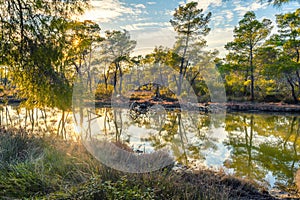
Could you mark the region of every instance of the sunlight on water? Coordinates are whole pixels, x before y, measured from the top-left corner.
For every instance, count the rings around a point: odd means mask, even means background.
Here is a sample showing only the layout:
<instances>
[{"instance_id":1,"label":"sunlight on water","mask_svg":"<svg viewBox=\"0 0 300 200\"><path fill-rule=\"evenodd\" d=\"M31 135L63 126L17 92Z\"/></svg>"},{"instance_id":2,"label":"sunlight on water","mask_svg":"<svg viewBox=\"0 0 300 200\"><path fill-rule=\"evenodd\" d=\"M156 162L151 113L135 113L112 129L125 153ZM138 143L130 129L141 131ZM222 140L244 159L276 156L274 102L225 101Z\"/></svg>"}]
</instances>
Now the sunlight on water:
<instances>
[{"instance_id":1,"label":"sunlight on water","mask_svg":"<svg viewBox=\"0 0 300 200\"><path fill-rule=\"evenodd\" d=\"M75 127L73 121L71 112L66 112L63 117L61 110L47 108L43 109L35 108L29 109L21 108L17 105L10 105L6 106L2 105L0 108L0 125L4 127L4 126L9 127L21 128L27 131L28 133L42 136L51 135L55 135L63 138L69 140L73 140L75 143L80 137L79 132L80 130L75 131L77 127ZM64 125L61 124L64 123Z\"/></svg>"}]
</instances>

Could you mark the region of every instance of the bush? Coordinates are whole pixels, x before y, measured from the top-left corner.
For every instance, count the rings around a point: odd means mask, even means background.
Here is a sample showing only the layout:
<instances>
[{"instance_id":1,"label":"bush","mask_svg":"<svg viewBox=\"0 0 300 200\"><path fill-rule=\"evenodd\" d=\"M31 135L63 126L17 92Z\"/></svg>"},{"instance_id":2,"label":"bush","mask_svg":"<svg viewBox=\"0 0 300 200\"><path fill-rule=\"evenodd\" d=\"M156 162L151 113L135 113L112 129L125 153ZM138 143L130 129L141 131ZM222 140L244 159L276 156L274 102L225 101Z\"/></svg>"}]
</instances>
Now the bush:
<instances>
[{"instance_id":1,"label":"bush","mask_svg":"<svg viewBox=\"0 0 300 200\"><path fill-rule=\"evenodd\" d=\"M95 98L97 99L110 98L112 94L114 89L113 85L108 84L107 86L107 90L105 85L104 83L100 83L100 85L99 83L95 92Z\"/></svg>"},{"instance_id":2,"label":"bush","mask_svg":"<svg viewBox=\"0 0 300 200\"><path fill-rule=\"evenodd\" d=\"M137 200L150 199L154 199L155 195L151 188L142 188L141 186L137 185L132 186L132 182L129 181L127 176L121 176L119 180L113 181L109 180L105 181L101 180L100 176L93 176L87 183L80 187L76 188L70 196L73 199L82 199L86 200L93 199L101 199L105 200L107 199L112 200L116 199L121 200L130 200L134 199Z\"/></svg>"}]
</instances>

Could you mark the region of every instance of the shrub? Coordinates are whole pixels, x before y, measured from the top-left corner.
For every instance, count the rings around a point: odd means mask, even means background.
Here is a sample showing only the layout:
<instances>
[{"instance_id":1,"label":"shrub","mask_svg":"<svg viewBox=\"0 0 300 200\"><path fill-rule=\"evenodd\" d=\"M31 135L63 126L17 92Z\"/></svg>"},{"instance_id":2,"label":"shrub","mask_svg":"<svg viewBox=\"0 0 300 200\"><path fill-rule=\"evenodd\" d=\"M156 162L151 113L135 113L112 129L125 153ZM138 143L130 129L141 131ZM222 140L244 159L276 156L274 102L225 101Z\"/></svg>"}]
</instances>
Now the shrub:
<instances>
[{"instance_id":1,"label":"shrub","mask_svg":"<svg viewBox=\"0 0 300 200\"><path fill-rule=\"evenodd\" d=\"M113 85L108 84L107 86L107 90L105 85L104 83L100 83L100 85L99 83L95 92L95 98L98 99L109 98L111 96L114 89Z\"/></svg>"}]
</instances>

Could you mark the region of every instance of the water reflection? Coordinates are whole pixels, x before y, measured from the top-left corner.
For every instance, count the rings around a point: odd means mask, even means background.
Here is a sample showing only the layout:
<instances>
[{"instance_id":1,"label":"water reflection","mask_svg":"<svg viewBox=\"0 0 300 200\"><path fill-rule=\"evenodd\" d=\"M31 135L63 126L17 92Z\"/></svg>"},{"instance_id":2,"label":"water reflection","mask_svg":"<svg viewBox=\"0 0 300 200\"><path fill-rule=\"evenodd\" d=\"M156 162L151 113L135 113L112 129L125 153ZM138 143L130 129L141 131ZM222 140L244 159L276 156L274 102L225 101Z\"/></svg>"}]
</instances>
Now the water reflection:
<instances>
[{"instance_id":1,"label":"water reflection","mask_svg":"<svg viewBox=\"0 0 300 200\"><path fill-rule=\"evenodd\" d=\"M242 177L246 177L255 180L263 180L270 188L275 186L280 188L294 185L294 175L299 167L299 162L300 158L299 151L300 143L299 136L300 120L299 116L281 116L257 114L228 114L226 118L226 127L225 129L228 133L228 138L224 143L231 151L230 162L226 162L225 167L227 168L234 169L235 174Z\"/></svg>"},{"instance_id":2,"label":"water reflection","mask_svg":"<svg viewBox=\"0 0 300 200\"><path fill-rule=\"evenodd\" d=\"M21 129L25 130L26 133L30 134L41 135L39 136L51 135L60 137L66 139L78 140L79 135L75 134L73 130L73 123L72 118L70 112L62 112L58 109L42 108L36 108L32 107L28 108L22 107L17 104L15 105L0 105L0 127L12 127Z\"/></svg>"},{"instance_id":3,"label":"water reflection","mask_svg":"<svg viewBox=\"0 0 300 200\"><path fill-rule=\"evenodd\" d=\"M261 114L253 114L233 113L227 114L224 124L218 125L212 123L210 115L200 115L197 113L186 113L175 110L165 110L162 112L151 112L132 117L130 110L122 109L98 108L97 113L102 116L99 122L106 137L110 137L110 139L124 143L134 151L139 152L148 153L162 149L168 149L169 152L178 162L189 165L197 165L220 168L221 167L226 171L235 175L257 181L265 186L282 188L291 187L295 188L295 174L299 166L300 157L299 153L300 143L299 137L300 131L300 116L292 116ZM100 134L93 137L100 137Z\"/></svg>"},{"instance_id":4,"label":"water reflection","mask_svg":"<svg viewBox=\"0 0 300 200\"><path fill-rule=\"evenodd\" d=\"M101 117L98 119L101 129L98 133L91 137L101 139L104 137L112 141L124 143L130 147L134 151L146 153L151 153L155 151L162 150L168 151L171 155L175 157L177 161L182 163L187 164L192 160L197 160L197 161L205 159L204 150L211 149L216 149L215 143L217 139L216 136L208 134L209 130L210 118L208 115L199 115L198 113L184 112L177 110L168 111L152 106L146 114L142 112L138 115L135 115L132 110L103 108L96 109L96 114Z\"/></svg>"},{"instance_id":5,"label":"water reflection","mask_svg":"<svg viewBox=\"0 0 300 200\"><path fill-rule=\"evenodd\" d=\"M196 113L162 109L158 105L150 107L147 112L134 115L129 109L115 108L97 108L95 113L89 117L89 122L98 124L100 128L98 132L86 137L98 139L104 138L122 145L125 150L141 154L155 152L161 150L166 151L178 161L184 164L211 167L222 168L227 172L242 177L258 181L266 186L282 188L296 188L295 180L300 180L299 175L295 176L296 172L300 167L300 138L300 117L280 115L241 113L227 113L224 123L218 124L208 115ZM2 106L0 110L0 126L12 126L27 129L35 134L44 133L59 133L58 127L63 115L56 110L46 109L27 109L11 106ZM68 138L72 135L73 125L71 114L65 114L65 124L64 128Z\"/></svg>"}]
</instances>

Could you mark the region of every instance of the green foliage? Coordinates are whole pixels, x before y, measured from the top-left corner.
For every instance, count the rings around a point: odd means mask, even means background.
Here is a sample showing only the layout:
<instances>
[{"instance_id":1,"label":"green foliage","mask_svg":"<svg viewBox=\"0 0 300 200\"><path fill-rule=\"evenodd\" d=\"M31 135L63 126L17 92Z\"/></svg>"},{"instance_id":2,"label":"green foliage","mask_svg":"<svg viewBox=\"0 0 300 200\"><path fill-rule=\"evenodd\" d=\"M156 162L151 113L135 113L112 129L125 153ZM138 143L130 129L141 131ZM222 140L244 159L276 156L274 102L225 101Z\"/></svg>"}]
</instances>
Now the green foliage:
<instances>
[{"instance_id":1,"label":"green foliage","mask_svg":"<svg viewBox=\"0 0 300 200\"><path fill-rule=\"evenodd\" d=\"M230 54L232 60L237 59L239 61L244 60L245 62L243 68L246 67L246 73L242 75L245 77L245 82L247 83L248 76L250 76L250 80L251 82L250 86L251 100L254 100L254 80L255 65L254 60L256 49L260 46L260 42L266 38L270 33L272 28L270 19L263 19L261 22L257 20L254 12L248 11L244 16L242 20L239 21L239 25L234 28L234 41L227 43L225 46L226 49L234 52L234 54Z\"/></svg>"},{"instance_id":2,"label":"green foliage","mask_svg":"<svg viewBox=\"0 0 300 200\"><path fill-rule=\"evenodd\" d=\"M32 157L37 157L43 152L42 147L43 149L43 142L39 139L37 138L24 135L25 133L22 131L13 130L17 133L13 133L10 131L1 130L0 139L0 159L2 164L8 163L12 163L23 162L27 161Z\"/></svg>"},{"instance_id":3,"label":"green foliage","mask_svg":"<svg viewBox=\"0 0 300 200\"><path fill-rule=\"evenodd\" d=\"M90 49L93 42L101 40L98 35L100 29L97 24L90 21L78 22L71 20L72 16L83 13L83 11L88 5L86 1L76 1L72 0L62 1L49 1L43 0L35 1L31 0L25 1L16 0L10 1L5 1L0 2L0 7L3 12L0 24L1 40L0 50L2 57L1 64L7 66L13 82L17 87L19 91L18 96L27 100L25 105L29 107L33 105L37 107L54 107L63 110L67 110L71 108L72 85L75 76L82 70L78 60L84 56ZM73 42L77 40L77 45Z\"/></svg>"},{"instance_id":4,"label":"green foliage","mask_svg":"<svg viewBox=\"0 0 300 200\"><path fill-rule=\"evenodd\" d=\"M115 92L121 94L123 87L122 82L122 78L124 71L130 67L131 63L130 54L136 46L136 41L130 39L130 35L128 31L124 30L125 31L117 31L106 31L105 34L106 38L100 45L101 48L100 53L101 57L99 62L103 65L108 65L108 67L105 67L103 71L105 79L107 85L108 74L112 73L113 84ZM119 81L119 85L117 87L117 81Z\"/></svg>"},{"instance_id":5,"label":"green foliage","mask_svg":"<svg viewBox=\"0 0 300 200\"><path fill-rule=\"evenodd\" d=\"M199 62L199 58L203 56L202 48L206 45L206 41L201 37L207 35L211 29L208 26L211 17L211 13L205 14L203 13L203 9L197 9L198 2L191 2L184 5L180 5L175 11L173 15L173 19L169 20L174 29L178 34L176 42L174 46L174 53L179 54L177 56L170 55L178 62L172 63L176 64L173 68L177 68L175 66L178 65L179 71L179 76L176 82L177 86L177 95L181 94L183 79L185 77L190 64L197 65ZM190 76L188 79L192 79Z\"/></svg>"},{"instance_id":6,"label":"green foliage","mask_svg":"<svg viewBox=\"0 0 300 200\"><path fill-rule=\"evenodd\" d=\"M190 2L183 6L180 6L176 9L172 20L170 20L171 24L174 28L175 31L179 33L179 35L186 35L190 36L195 34L196 35L207 35L210 30L207 25L209 20L211 16L211 13L209 13L205 16L202 9L197 9L198 2Z\"/></svg>"},{"instance_id":7,"label":"green foliage","mask_svg":"<svg viewBox=\"0 0 300 200\"><path fill-rule=\"evenodd\" d=\"M39 172L35 171L35 167L33 163L24 162L22 163L18 163L13 165L1 166L0 181L0 191L1 189L0 195L7 198L11 197L20 198L29 197L41 193L45 193L55 190L51 186L51 179L46 179L39 174Z\"/></svg>"},{"instance_id":8,"label":"green foliage","mask_svg":"<svg viewBox=\"0 0 300 200\"><path fill-rule=\"evenodd\" d=\"M261 89L261 95L263 98L267 96L273 95L275 95L277 91L276 90L276 84L275 80L270 80L262 79L263 78L259 79L257 84ZM266 96L264 96L265 94Z\"/></svg>"},{"instance_id":9,"label":"green foliage","mask_svg":"<svg viewBox=\"0 0 300 200\"><path fill-rule=\"evenodd\" d=\"M240 76L233 73L232 73L226 76L226 83L225 88L226 86L227 95L232 96L230 95L236 96L240 96L246 92L244 87L248 85L245 85L245 81L244 81L243 77Z\"/></svg>"},{"instance_id":10,"label":"green foliage","mask_svg":"<svg viewBox=\"0 0 300 200\"><path fill-rule=\"evenodd\" d=\"M231 160L226 167L234 170L239 177L246 177L258 180L263 180L266 175L271 172L276 178L274 184L279 186L284 183L285 187L290 187L294 185L294 172L298 169L294 167L294 163L298 163L300 158L297 153L299 150L299 117L293 116L276 115L268 114L254 114L241 114L237 115L233 114L228 114L226 117L226 129L229 133L227 141L224 143L226 146L230 145L232 152ZM256 142L255 139L264 137L260 142ZM268 138L272 137L272 143Z\"/></svg>"},{"instance_id":11,"label":"green foliage","mask_svg":"<svg viewBox=\"0 0 300 200\"><path fill-rule=\"evenodd\" d=\"M78 199L96 199L98 198L112 200L116 199L125 200L129 200L134 199L138 200L147 199L154 199L155 195L151 188L146 188L140 185L132 186L132 183L129 183L127 176L121 176L120 179L114 182L109 180L105 181L101 180L100 176L94 176L82 187L77 191L72 194L72 197Z\"/></svg>"},{"instance_id":12,"label":"green foliage","mask_svg":"<svg viewBox=\"0 0 300 200\"><path fill-rule=\"evenodd\" d=\"M296 104L299 98L300 92L300 84L299 86L300 78L300 52L299 48L300 40L299 42L300 30L300 9L297 9L296 11L288 13L276 15L276 20L279 34L273 35L266 43L266 47L262 51L268 54L272 59L263 58L262 64L264 67L265 74L268 73L273 76L273 79L277 79L277 82L284 86L284 91L290 90L289 96L291 96ZM264 56L260 56L261 59Z\"/></svg>"},{"instance_id":13,"label":"green foliage","mask_svg":"<svg viewBox=\"0 0 300 200\"><path fill-rule=\"evenodd\" d=\"M1 160L0 167L0 196L13 197L27 197L31 195L35 194L39 192L48 192L53 187L46 187L49 186L49 180L45 180L35 169L36 165L32 162L34 158L35 159L39 159L43 154L43 143L40 139L33 137L26 136L24 132L20 131L13 130L5 131L1 130L0 145L1 149L0 150L1 154L0 155Z\"/></svg>"},{"instance_id":14,"label":"green foliage","mask_svg":"<svg viewBox=\"0 0 300 200\"><path fill-rule=\"evenodd\" d=\"M30 137L21 131L9 130L5 133L2 129L1 135L6 135L0 138L0 145L8 142L12 145L5 146L13 151L28 152L22 156L17 156L13 159L7 159L6 163L0 162L0 194L1 198L10 199L102 199L166 199L226 199L230 198L237 199L241 194L251 197L257 198L261 197L254 187L249 184L220 173L203 170L194 173L182 171L182 172L171 171L172 165L158 171L142 174L123 173L104 166L100 166L80 144L73 144L51 138L40 138ZM275 148L269 152L274 152L276 157L278 153L283 152L287 162L297 157L290 156L292 149L275 152ZM290 137L285 141L298 142L297 137ZM199 150L189 145L188 149L199 154ZM15 146L25 144L23 149L15 150ZM262 144L260 151L269 151ZM244 153L240 158L243 165L245 157ZM264 159L259 155L255 154L253 158ZM284 124L277 123L281 128L285 126ZM176 115L171 114L174 120L176 120ZM9 153L1 150L2 155ZM164 127L170 131L172 127ZM209 122L202 121L208 126ZM235 131L238 127L231 127ZM286 143L289 147L293 144ZM228 121L234 122L239 119ZM230 124L225 125L229 128ZM256 120L259 122L264 120Z\"/></svg>"},{"instance_id":15,"label":"green foliage","mask_svg":"<svg viewBox=\"0 0 300 200\"><path fill-rule=\"evenodd\" d=\"M281 6L290 2L295 2L293 1L297 2L299 0L261 0L258 2L262 3L266 3L264 2L271 4L269 5L273 5L275 7L281 7ZM225 1L233 1L231 0L222 0Z\"/></svg>"},{"instance_id":16,"label":"green foliage","mask_svg":"<svg viewBox=\"0 0 300 200\"><path fill-rule=\"evenodd\" d=\"M277 7L283 6L281 5L291 2L296 1L298 0L265 0L268 2L272 4Z\"/></svg>"},{"instance_id":17,"label":"green foliage","mask_svg":"<svg viewBox=\"0 0 300 200\"><path fill-rule=\"evenodd\" d=\"M2 85L0 85L0 93L3 93L4 91L4 86Z\"/></svg>"}]
</instances>

